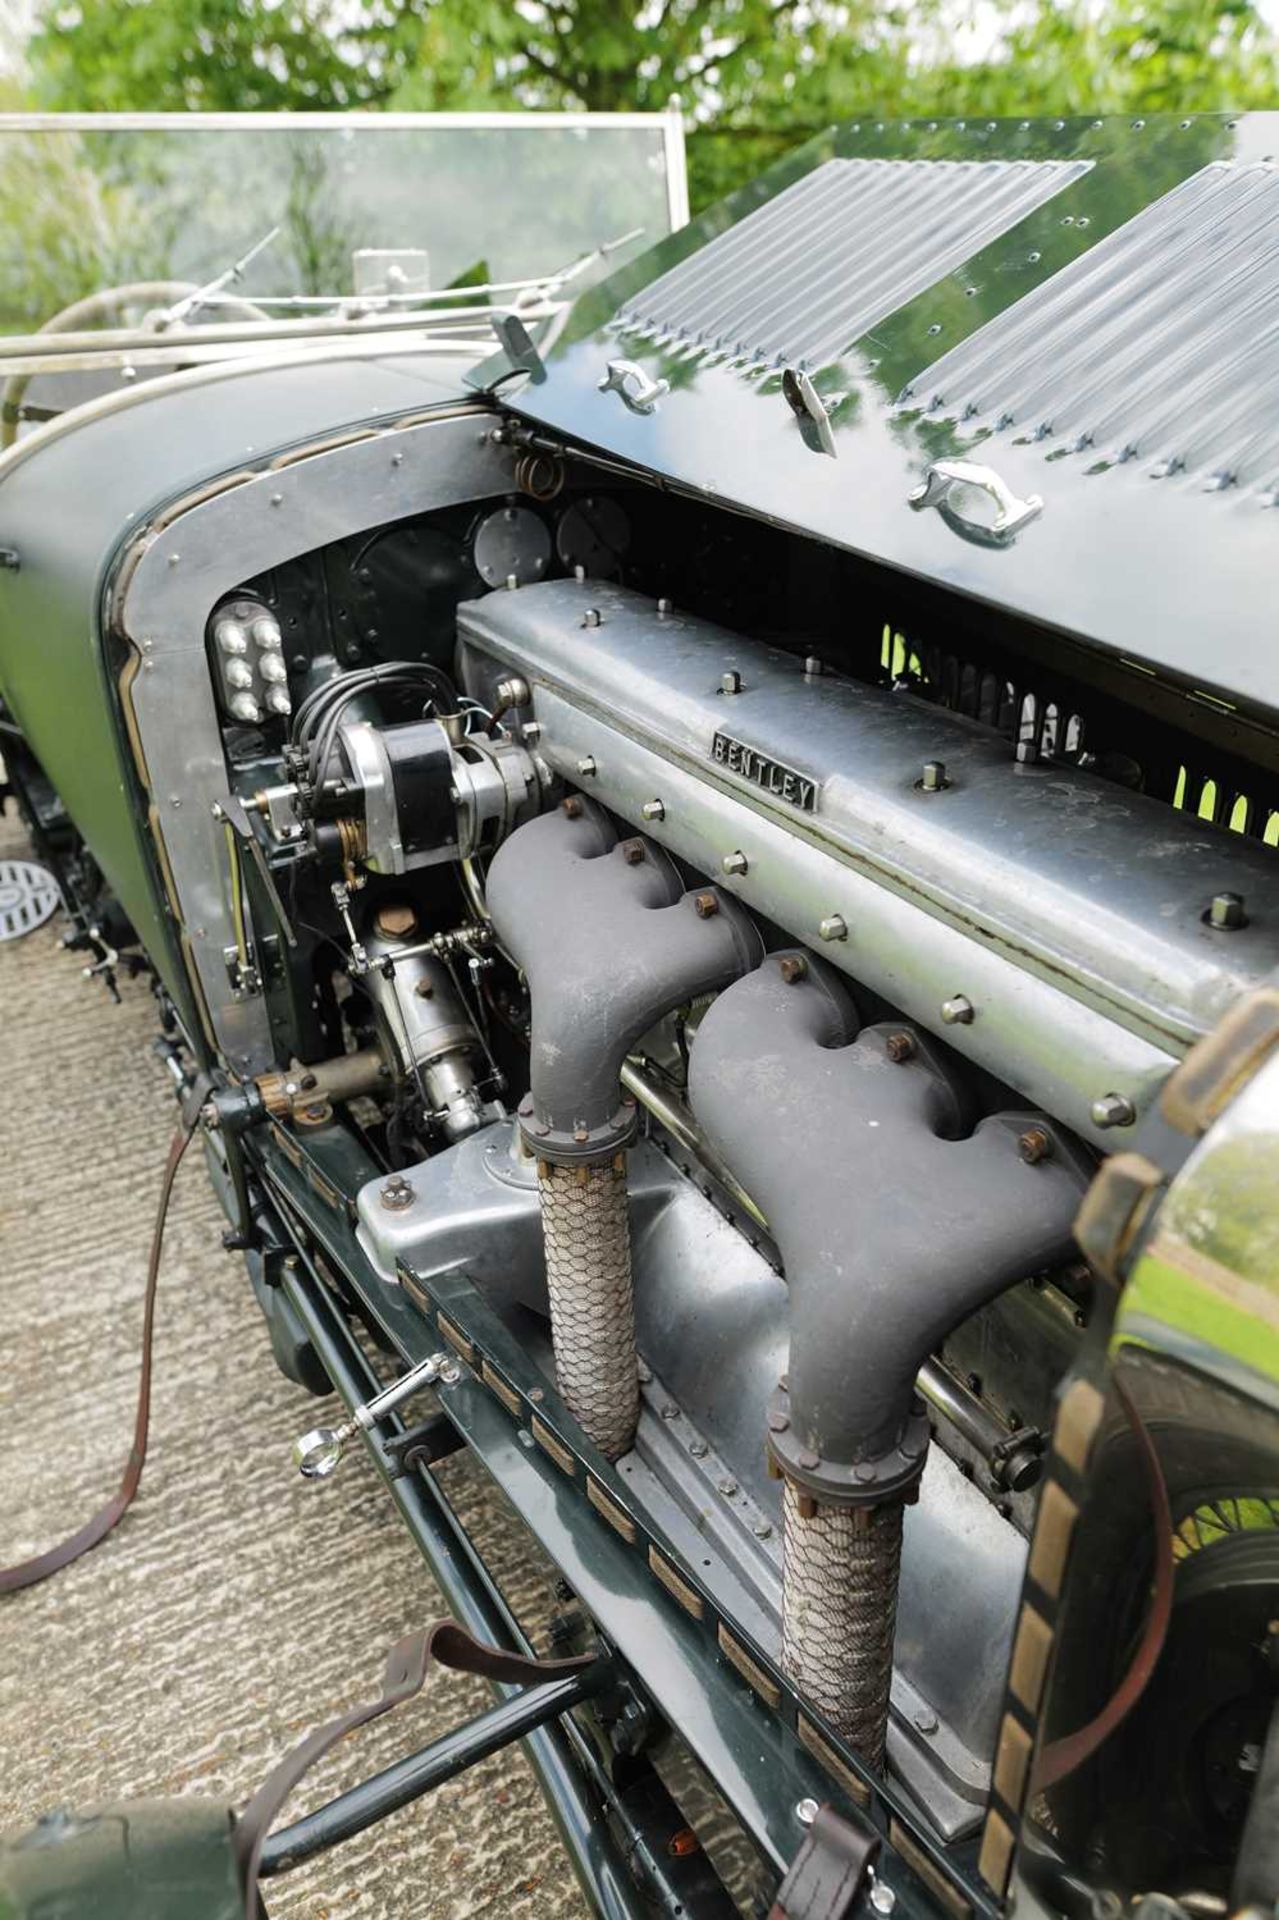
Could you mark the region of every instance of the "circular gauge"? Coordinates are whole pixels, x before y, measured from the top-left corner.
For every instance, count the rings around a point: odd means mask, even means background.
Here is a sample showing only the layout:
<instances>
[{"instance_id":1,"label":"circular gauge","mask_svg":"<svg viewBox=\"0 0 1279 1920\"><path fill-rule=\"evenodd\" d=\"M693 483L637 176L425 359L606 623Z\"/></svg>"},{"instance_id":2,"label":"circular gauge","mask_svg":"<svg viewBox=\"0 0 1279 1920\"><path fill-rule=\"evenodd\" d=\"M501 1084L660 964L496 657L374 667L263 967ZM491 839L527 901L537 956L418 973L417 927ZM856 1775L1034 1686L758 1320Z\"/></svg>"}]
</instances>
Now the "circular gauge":
<instances>
[{"instance_id":1,"label":"circular gauge","mask_svg":"<svg viewBox=\"0 0 1279 1920\"><path fill-rule=\"evenodd\" d=\"M503 587L513 578L517 584L526 584L541 578L545 573L551 558L552 546L550 534L545 522L529 508L507 505L488 514L476 526L472 548L472 558L477 572L489 587Z\"/></svg>"},{"instance_id":2,"label":"circular gauge","mask_svg":"<svg viewBox=\"0 0 1279 1920\"><path fill-rule=\"evenodd\" d=\"M565 568L581 567L592 578L613 579L620 575L622 559L630 545L630 522L623 508L611 496L580 496L566 507L559 520L556 531L556 550Z\"/></svg>"}]
</instances>

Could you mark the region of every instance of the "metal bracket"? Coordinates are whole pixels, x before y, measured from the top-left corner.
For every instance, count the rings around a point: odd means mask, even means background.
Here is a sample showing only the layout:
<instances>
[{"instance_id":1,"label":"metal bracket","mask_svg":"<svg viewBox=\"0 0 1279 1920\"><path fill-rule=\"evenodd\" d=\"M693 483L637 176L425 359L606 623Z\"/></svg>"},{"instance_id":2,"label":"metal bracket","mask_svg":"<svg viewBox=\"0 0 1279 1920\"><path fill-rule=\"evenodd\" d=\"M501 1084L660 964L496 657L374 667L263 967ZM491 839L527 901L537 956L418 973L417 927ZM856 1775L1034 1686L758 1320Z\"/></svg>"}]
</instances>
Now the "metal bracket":
<instances>
[{"instance_id":1,"label":"metal bracket","mask_svg":"<svg viewBox=\"0 0 1279 1920\"><path fill-rule=\"evenodd\" d=\"M603 393L617 392L631 412L648 416L654 411L658 400L670 391L669 382L664 379L651 379L637 363L627 360L617 360L608 362L606 374L598 383L598 390Z\"/></svg>"},{"instance_id":2,"label":"metal bracket","mask_svg":"<svg viewBox=\"0 0 1279 1920\"><path fill-rule=\"evenodd\" d=\"M828 408L807 373L800 369L787 368L782 377L782 391L787 402L801 423L801 427L810 429L803 437L814 449L830 457L837 457L837 452Z\"/></svg>"},{"instance_id":3,"label":"metal bracket","mask_svg":"<svg viewBox=\"0 0 1279 1920\"><path fill-rule=\"evenodd\" d=\"M997 544L1007 543L1027 524L1041 513L1044 501L1037 494L1019 498L993 467L961 460L942 460L930 463L923 482L909 494L910 505L918 509L930 507L944 508L947 522L964 537ZM956 485L972 487L984 493L995 502L998 511L993 522L982 522L968 518L950 500L951 491Z\"/></svg>"}]
</instances>

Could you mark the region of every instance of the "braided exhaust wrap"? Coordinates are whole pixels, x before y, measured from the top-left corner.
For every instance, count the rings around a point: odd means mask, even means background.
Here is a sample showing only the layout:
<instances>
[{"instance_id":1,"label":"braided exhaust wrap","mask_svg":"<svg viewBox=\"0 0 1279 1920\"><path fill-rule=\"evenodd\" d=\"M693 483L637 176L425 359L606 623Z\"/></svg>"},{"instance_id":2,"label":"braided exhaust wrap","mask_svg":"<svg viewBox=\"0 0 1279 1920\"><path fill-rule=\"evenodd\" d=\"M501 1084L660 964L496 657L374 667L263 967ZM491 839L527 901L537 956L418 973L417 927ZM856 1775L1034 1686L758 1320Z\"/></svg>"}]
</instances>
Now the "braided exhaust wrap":
<instances>
[{"instance_id":1,"label":"braided exhaust wrap","mask_svg":"<svg viewBox=\"0 0 1279 1920\"><path fill-rule=\"evenodd\" d=\"M628 1451L633 1443L639 1405L625 1156L620 1153L606 1161L569 1165L539 1162L538 1175L557 1382L562 1398L587 1435L611 1461Z\"/></svg>"},{"instance_id":2,"label":"braided exhaust wrap","mask_svg":"<svg viewBox=\"0 0 1279 1920\"><path fill-rule=\"evenodd\" d=\"M784 1481L783 1664L799 1691L877 1772L883 1770L902 1538L902 1503L893 1500L869 1508L816 1504L788 1479Z\"/></svg>"}]
</instances>

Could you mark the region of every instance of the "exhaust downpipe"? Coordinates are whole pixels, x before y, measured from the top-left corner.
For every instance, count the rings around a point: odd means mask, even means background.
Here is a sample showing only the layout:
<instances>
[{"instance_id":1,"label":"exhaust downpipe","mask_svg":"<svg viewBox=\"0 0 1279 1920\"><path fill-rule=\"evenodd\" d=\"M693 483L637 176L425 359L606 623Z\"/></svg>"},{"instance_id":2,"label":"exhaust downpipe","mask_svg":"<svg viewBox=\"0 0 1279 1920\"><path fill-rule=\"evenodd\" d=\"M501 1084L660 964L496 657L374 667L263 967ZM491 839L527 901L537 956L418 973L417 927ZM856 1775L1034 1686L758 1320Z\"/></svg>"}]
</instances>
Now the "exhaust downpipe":
<instances>
[{"instance_id":1,"label":"exhaust downpipe","mask_svg":"<svg viewBox=\"0 0 1279 1920\"><path fill-rule=\"evenodd\" d=\"M797 1687L876 1769L883 1767L904 1506L916 1498L927 1450L928 1422L914 1384L921 1365L961 1320L1008 1285L1065 1256L1088 1169L1043 1115L1005 1113L983 1119L970 1133L959 1080L928 1037L907 1026L860 1027L855 1006L833 970L801 951L778 953L719 997L701 1022L692 1051L689 1102L712 1144L763 1210L782 1257L789 1289L790 1359L768 1412L769 1464L784 1480L784 1664Z\"/></svg>"},{"instance_id":2,"label":"exhaust downpipe","mask_svg":"<svg viewBox=\"0 0 1279 1920\"><path fill-rule=\"evenodd\" d=\"M666 1013L701 994L716 991L757 963L763 948L757 931L732 897L711 886L686 891L674 865L656 844L638 836L619 843L608 815L592 803L572 794L557 811L523 825L502 844L491 865L487 889L488 911L501 945L527 976L531 1002L530 1093L518 1112L523 1137L537 1160L557 1382L564 1401L590 1439L612 1460L631 1448L639 1413L625 1152L636 1130L636 1103L619 1082L627 1051Z\"/></svg>"}]
</instances>

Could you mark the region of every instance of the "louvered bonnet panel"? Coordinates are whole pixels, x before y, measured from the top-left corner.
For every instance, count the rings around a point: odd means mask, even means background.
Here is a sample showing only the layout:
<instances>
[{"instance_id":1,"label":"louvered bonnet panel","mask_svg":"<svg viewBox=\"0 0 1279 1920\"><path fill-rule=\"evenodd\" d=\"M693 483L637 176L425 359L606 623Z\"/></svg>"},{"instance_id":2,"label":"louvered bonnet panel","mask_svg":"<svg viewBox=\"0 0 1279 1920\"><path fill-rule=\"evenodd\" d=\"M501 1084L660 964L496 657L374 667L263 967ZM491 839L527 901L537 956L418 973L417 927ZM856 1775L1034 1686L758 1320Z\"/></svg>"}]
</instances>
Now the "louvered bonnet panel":
<instances>
[{"instance_id":1,"label":"louvered bonnet panel","mask_svg":"<svg viewBox=\"0 0 1279 1920\"><path fill-rule=\"evenodd\" d=\"M1274 494L1279 490L1279 164L1215 163L1195 174L912 380L901 401L935 416L1063 445L1070 452L1107 462L1141 461L1152 476L1197 475L1211 489L1234 485Z\"/></svg>"},{"instance_id":2,"label":"louvered bonnet panel","mask_svg":"<svg viewBox=\"0 0 1279 1920\"><path fill-rule=\"evenodd\" d=\"M643 289L616 317L616 331L765 365L817 367L831 360L883 319L957 267L1091 168L1091 161L939 161L857 158L828 160Z\"/></svg>"}]
</instances>

